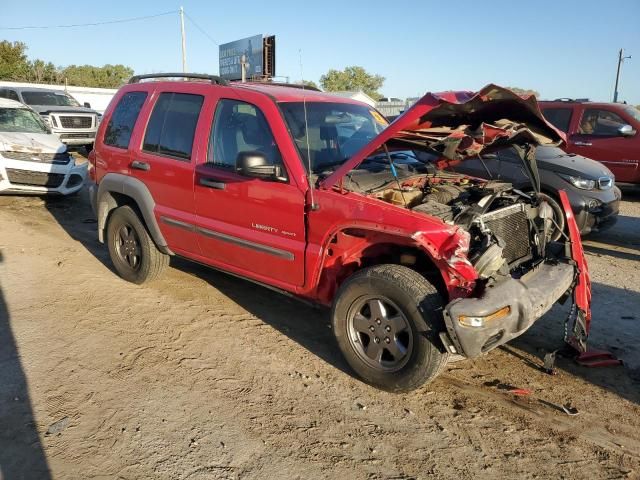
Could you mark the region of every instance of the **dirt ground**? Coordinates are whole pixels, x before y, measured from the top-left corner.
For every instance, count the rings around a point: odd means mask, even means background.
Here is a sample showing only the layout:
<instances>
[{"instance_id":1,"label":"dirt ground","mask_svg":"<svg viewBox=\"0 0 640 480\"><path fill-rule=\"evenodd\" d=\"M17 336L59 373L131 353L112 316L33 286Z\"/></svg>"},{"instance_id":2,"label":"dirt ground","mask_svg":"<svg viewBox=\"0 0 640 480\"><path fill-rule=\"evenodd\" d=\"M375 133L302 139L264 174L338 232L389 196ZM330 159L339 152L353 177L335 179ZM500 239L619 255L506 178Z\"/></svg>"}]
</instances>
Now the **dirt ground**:
<instances>
[{"instance_id":1,"label":"dirt ground","mask_svg":"<svg viewBox=\"0 0 640 480\"><path fill-rule=\"evenodd\" d=\"M556 307L517 341L478 360L454 363L436 382L412 394L395 395L377 391L352 377L333 342L326 313L239 279L175 258L164 278L148 286L134 286L119 279L111 269L106 249L98 242L86 192L70 199L0 196L0 477L6 480L29 478L293 479L526 478L640 478L640 195L630 196L622 204L619 222L613 229L586 241L593 282L594 317L591 346L610 349L626 362L624 367L588 369L561 358L556 377L539 371L543 352L560 347L566 307ZM532 396L522 398L506 392L506 384L533 390ZM551 405L570 403L580 414L570 417Z\"/></svg>"}]
</instances>

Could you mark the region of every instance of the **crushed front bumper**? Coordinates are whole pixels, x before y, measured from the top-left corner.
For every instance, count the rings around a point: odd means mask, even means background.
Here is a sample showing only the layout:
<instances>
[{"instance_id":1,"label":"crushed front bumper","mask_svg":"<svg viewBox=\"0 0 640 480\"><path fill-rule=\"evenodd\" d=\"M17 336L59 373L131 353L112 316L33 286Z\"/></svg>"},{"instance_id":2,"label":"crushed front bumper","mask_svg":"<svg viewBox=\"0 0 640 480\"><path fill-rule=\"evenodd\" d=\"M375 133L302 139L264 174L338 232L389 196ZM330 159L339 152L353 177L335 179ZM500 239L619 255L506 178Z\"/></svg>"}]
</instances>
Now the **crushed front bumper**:
<instances>
[{"instance_id":1,"label":"crushed front bumper","mask_svg":"<svg viewBox=\"0 0 640 480\"><path fill-rule=\"evenodd\" d=\"M3 158L0 152L0 193L39 194L50 194L67 195L77 192L82 188L87 175L87 163L76 165L72 159L66 165Z\"/></svg>"},{"instance_id":2,"label":"crushed front bumper","mask_svg":"<svg viewBox=\"0 0 640 480\"><path fill-rule=\"evenodd\" d=\"M485 290L484 294L478 298L462 298L451 301L444 309L444 316L448 337L451 342L447 347L451 352L452 345L458 353L470 358L476 357L523 334L533 323L543 315L570 289L576 278L576 267L567 263L545 263L537 266L519 279L511 278ZM510 312L501 318L489 320L481 326L466 326L460 323L459 316L474 317L486 317L508 306Z\"/></svg>"}]
</instances>

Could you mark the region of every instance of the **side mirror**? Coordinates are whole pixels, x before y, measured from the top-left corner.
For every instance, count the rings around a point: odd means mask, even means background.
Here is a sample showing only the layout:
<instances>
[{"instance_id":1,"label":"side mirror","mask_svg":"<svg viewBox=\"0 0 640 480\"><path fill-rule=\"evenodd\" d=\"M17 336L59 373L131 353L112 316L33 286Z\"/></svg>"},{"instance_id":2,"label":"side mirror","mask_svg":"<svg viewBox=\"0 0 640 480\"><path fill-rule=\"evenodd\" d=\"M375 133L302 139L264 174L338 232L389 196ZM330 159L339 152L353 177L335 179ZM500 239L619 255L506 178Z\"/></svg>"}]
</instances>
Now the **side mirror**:
<instances>
[{"instance_id":1,"label":"side mirror","mask_svg":"<svg viewBox=\"0 0 640 480\"><path fill-rule=\"evenodd\" d=\"M282 178L280 165L274 165L268 164L266 156L263 153L254 151L249 151L247 152L240 152L237 157L236 164L236 168L238 173L244 176L264 179L277 180Z\"/></svg>"},{"instance_id":2,"label":"side mirror","mask_svg":"<svg viewBox=\"0 0 640 480\"><path fill-rule=\"evenodd\" d=\"M621 136L627 137L628 136L632 136L636 134L636 130L630 125L626 124L618 128L618 134Z\"/></svg>"},{"instance_id":3,"label":"side mirror","mask_svg":"<svg viewBox=\"0 0 640 480\"><path fill-rule=\"evenodd\" d=\"M84 107L89 108L91 108L91 106L89 102L84 102Z\"/></svg>"}]
</instances>

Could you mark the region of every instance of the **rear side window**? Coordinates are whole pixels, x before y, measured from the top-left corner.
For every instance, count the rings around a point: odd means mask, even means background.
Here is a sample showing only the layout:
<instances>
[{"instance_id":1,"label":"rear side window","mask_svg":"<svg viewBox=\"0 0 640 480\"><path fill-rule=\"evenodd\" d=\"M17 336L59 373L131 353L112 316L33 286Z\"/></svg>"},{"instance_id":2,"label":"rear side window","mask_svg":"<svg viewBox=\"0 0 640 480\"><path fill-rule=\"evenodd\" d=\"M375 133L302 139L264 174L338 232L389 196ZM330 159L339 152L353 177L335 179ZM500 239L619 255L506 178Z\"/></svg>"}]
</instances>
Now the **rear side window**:
<instances>
[{"instance_id":1,"label":"rear side window","mask_svg":"<svg viewBox=\"0 0 640 480\"><path fill-rule=\"evenodd\" d=\"M148 124L143 144L143 150L184 160L190 160L195 132L204 97L200 95L164 92L160 95L156 103Z\"/></svg>"},{"instance_id":2,"label":"rear side window","mask_svg":"<svg viewBox=\"0 0 640 480\"><path fill-rule=\"evenodd\" d=\"M550 108L546 109L543 109L543 113L546 119L553 125L560 130L564 132L568 132L571 119L572 115L572 109L568 108Z\"/></svg>"},{"instance_id":3,"label":"rear side window","mask_svg":"<svg viewBox=\"0 0 640 480\"><path fill-rule=\"evenodd\" d=\"M114 110L104 135L104 143L116 147L126 149L128 148L132 132L139 114L142 106L147 96L146 92L131 92L125 94L120 100Z\"/></svg>"}]
</instances>

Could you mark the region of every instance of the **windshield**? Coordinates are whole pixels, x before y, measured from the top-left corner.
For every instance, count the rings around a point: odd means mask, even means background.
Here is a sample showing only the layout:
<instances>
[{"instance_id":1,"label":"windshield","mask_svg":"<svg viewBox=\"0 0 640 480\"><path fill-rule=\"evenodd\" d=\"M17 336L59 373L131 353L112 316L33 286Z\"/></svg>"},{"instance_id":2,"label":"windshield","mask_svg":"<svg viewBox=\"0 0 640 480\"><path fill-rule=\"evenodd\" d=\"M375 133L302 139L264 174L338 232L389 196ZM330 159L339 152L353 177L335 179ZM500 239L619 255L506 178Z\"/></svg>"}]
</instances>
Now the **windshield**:
<instances>
[{"instance_id":1,"label":"windshield","mask_svg":"<svg viewBox=\"0 0 640 480\"><path fill-rule=\"evenodd\" d=\"M626 106L624 109L625 112L637 121L640 121L640 111L638 108L631 106Z\"/></svg>"},{"instance_id":2,"label":"windshield","mask_svg":"<svg viewBox=\"0 0 640 480\"><path fill-rule=\"evenodd\" d=\"M388 124L384 118L375 110L364 105L344 103L306 102L306 123L305 119L305 104L301 102L280 103L286 122L307 169L309 164L313 173L321 173L328 170L334 170L362 148L383 130Z\"/></svg>"},{"instance_id":3,"label":"windshield","mask_svg":"<svg viewBox=\"0 0 640 480\"><path fill-rule=\"evenodd\" d=\"M22 96L26 104L30 105L47 106L64 106L79 107L80 105L74 98L69 95L62 92L38 91L23 91Z\"/></svg>"},{"instance_id":4,"label":"windshield","mask_svg":"<svg viewBox=\"0 0 640 480\"><path fill-rule=\"evenodd\" d=\"M0 108L0 132L34 133L48 133L47 128L37 113L25 108Z\"/></svg>"}]
</instances>

